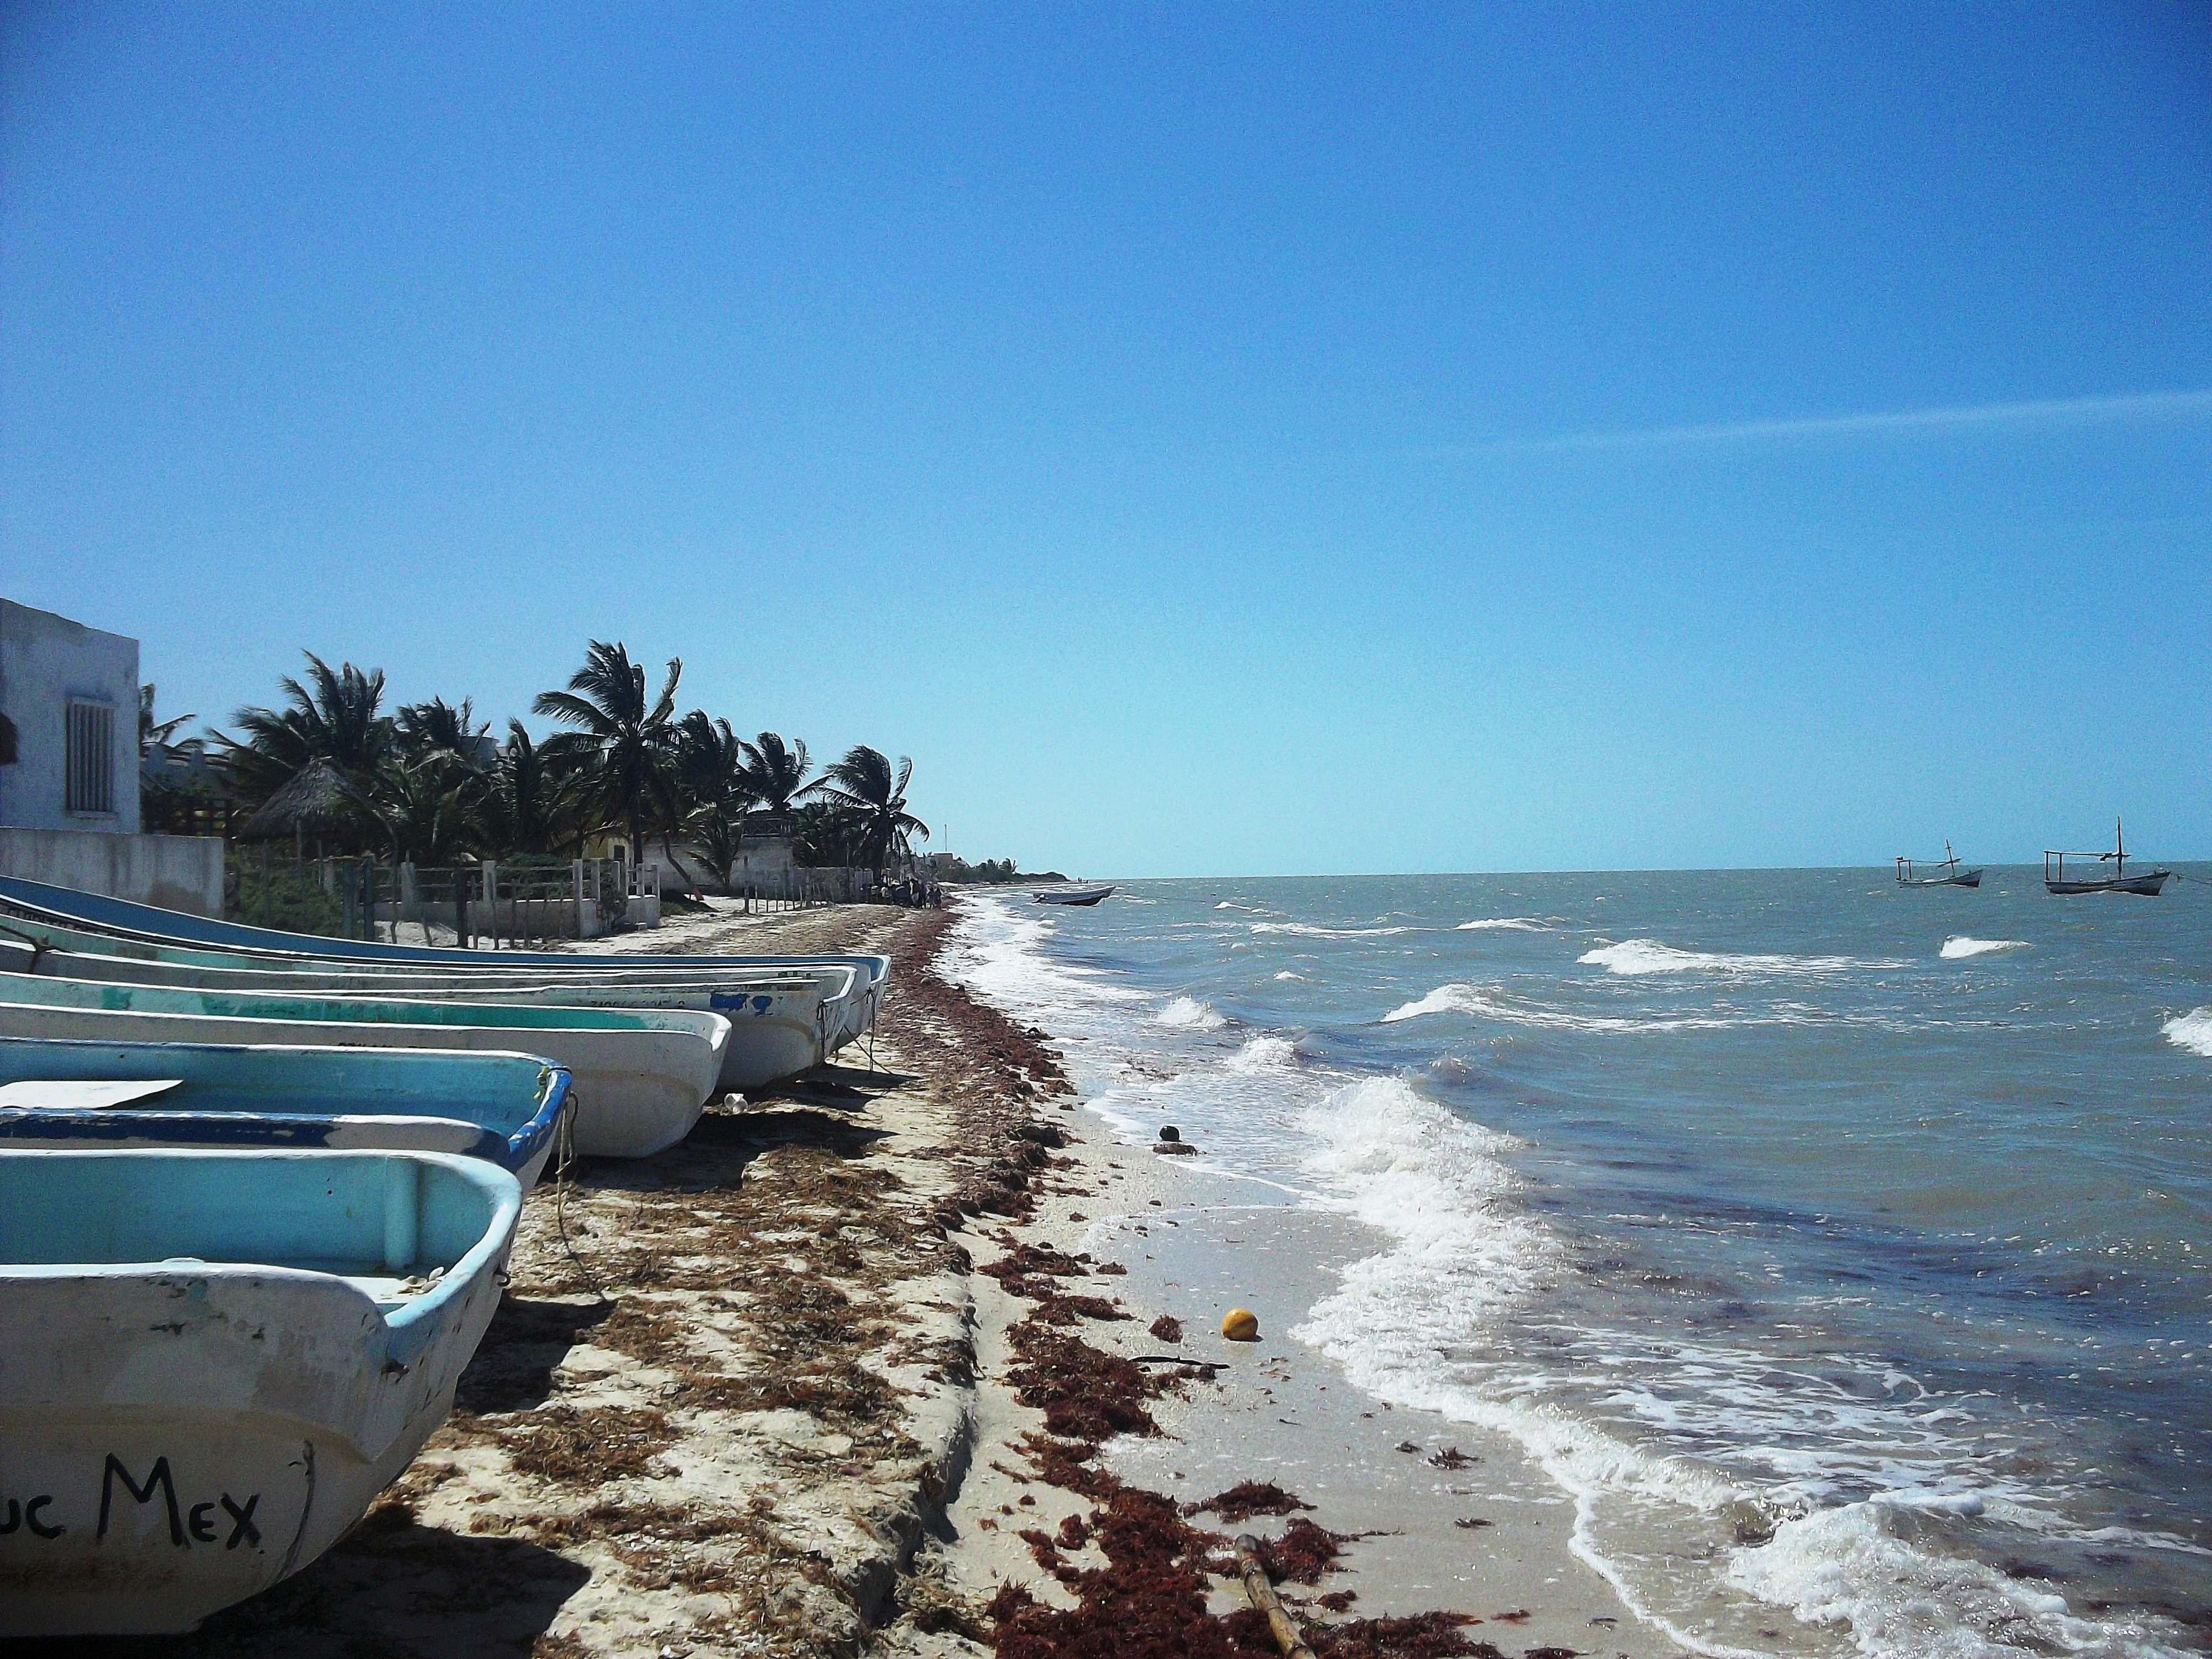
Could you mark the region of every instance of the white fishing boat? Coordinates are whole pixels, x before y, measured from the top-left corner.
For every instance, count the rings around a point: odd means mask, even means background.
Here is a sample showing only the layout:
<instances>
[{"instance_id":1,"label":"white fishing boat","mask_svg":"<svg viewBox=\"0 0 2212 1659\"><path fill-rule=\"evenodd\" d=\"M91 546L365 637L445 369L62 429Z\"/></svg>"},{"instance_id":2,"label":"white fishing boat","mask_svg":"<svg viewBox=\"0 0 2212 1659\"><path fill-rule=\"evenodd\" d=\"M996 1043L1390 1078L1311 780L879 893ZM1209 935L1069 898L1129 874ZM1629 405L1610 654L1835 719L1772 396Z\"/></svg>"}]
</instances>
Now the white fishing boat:
<instances>
[{"instance_id":1,"label":"white fishing boat","mask_svg":"<svg viewBox=\"0 0 2212 1659\"><path fill-rule=\"evenodd\" d=\"M1091 885L1037 890L1033 893L1033 902L1077 907L1089 907L1096 905L1116 890L1113 884L1095 884Z\"/></svg>"},{"instance_id":2,"label":"white fishing boat","mask_svg":"<svg viewBox=\"0 0 2212 1659\"><path fill-rule=\"evenodd\" d=\"M0 1326L8 1334L0 1375L0 1507L10 1526L0 1542L0 1629L15 1637L179 1633L311 1564L356 1523L450 1411L456 1382L492 1317L520 1207L514 1176L485 1161L426 1152L170 1151L0 1152Z\"/></svg>"},{"instance_id":3,"label":"white fishing boat","mask_svg":"<svg viewBox=\"0 0 2212 1659\"><path fill-rule=\"evenodd\" d=\"M588 1156L647 1157L683 1139L718 1092L730 1025L721 1015L686 1011L571 1009L220 993L0 973L0 1036L90 1041L526 1052L540 1054L568 1071L575 1081L571 1134L575 1150Z\"/></svg>"},{"instance_id":4,"label":"white fishing boat","mask_svg":"<svg viewBox=\"0 0 2212 1659\"><path fill-rule=\"evenodd\" d=\"M504 1052L89 1041L0 1036L0 1147L80 1149L204 1146L233 1149L316 1147L438 1151L486 1158L513 1172L527 1193L551 1156L572 1100L568 1072L536 1055Z\"/></svg>"}]
</instances>

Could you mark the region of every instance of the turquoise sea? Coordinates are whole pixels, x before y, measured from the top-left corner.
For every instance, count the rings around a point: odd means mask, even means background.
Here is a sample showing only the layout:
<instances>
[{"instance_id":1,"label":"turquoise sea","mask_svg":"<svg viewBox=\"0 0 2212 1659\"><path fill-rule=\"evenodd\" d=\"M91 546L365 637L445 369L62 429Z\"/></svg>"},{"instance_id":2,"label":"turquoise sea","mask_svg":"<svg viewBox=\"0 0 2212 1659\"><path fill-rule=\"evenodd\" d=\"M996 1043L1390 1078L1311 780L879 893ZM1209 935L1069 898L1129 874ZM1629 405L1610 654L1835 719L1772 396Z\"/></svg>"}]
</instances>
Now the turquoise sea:
<instances>
[{"instance_id":1,"label":"turquoise sea","mask_svg":"<svg viewBox=\"0 0 2212 1659\"><path fill-rule=\"evenodd\" d=\"M1176 1122L1218 1176L1368 1221L1375 1242L1293 1331L1373 1394L1513 1434L1577 1502L1577 1550L1687 1646L1711 1653L2160 1655L2212 1648L2212 867L2186 866L2161 897L2051 898L2036 868L1991 868L1981 890L1899 890L1885 869L1132 882L1094 910L1036 907L1017 889L971 901L952 963L981 993L1062 1037L1087 1098L1133 1135Z\"/></svg>"}]
</instances>

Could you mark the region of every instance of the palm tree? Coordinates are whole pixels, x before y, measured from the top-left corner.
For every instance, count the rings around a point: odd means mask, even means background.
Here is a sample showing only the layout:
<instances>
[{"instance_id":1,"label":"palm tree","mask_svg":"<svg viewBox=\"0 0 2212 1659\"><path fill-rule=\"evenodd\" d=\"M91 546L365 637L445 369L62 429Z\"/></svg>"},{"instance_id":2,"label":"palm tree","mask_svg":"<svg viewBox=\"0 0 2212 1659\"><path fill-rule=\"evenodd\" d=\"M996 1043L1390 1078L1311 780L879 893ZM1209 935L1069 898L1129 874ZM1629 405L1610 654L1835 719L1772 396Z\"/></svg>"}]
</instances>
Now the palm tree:
<instances>
[{"instance_id":1,"label":"palm tree","mask_svg":"<svg viewBox=\"0 0 2212 1659\"><path fill-rule=\"evenodd\" d=\"M481 849L480 811L486 789L484 777L453 753L441 749L410 763L395 756L386 760L373 777L368 792L380 821L392 837L393 864L410 860L431 867L457 865L466 854Z\"/></svg>"},{"instance_id":2,"label":"palm tree","mask_svg":"<svg viewBox=\"0 0 2212 1659\"><path fill-rule=\"evenodd\" d=\"M678 771L684 793L693 809L684 825L688 835L725 890L732 884L733 872L743 848L744 814L756 800L748 768L753 751L736 733L726 719L710 719L702 709L695 709L686 715L679 726Z\"/></svg>"},{"instance_id":3,"label":"palm tree","mask_svg":"<svg viewBox=\"0 0 2212 1659\"><path fill-rule=\"evenodd\" d=\"M605 822L623 822L628 827L631 860L639 858L648 819L660 825L671 863L684 874L668 843L668 834L683 816L677 770L678 727L673 718L674 693L682 671L681 659L671 659L659 697L647 702L646 668L629 659L624 643L590 641L585 665L569 678L567 690L539 693L533 710L580 729L550 739L540 749L548 757L587 760L589 792Z\"/></svg>"},{"instance_id":4,"label":"palm tree","mask_svg":"<svg viewBox=\"0 0 2212 1659\"><path fill-rule=\"evenodd\" d=\"M807 746L803 740L794 740L787 746L780 734L763 731L755 744L745 745L748 757L744 770L744 779L754 799L769 811L781 817L789 814L793 800L807 793L806 777L811 763Z\"/></svg>"},{"instance_id":5,"label":"palm tree","mask_svg":"<svg viewBox=\"0 0 2212 1659\"><path fill-rule=\"evenodd\" d=\"M142 757L167 755L173 748L181 747L172 743L175 731L198 716L191 713L158 722L155 720L156 691L155 684L149 683L140 687L138 720L138 734Z\"/></svg>"},{"instance_id":6,"label":"palm tree","mask_svg":"<svg viewBox=\"0 0 2212 1659\"><path fill-rule=\"evenodd\" d=\"M471 699L465 697L457 708L438 696L428 702L402 706L398 711L394 739L397 747L412 760L436 751L449 751L476 766L489 722L476 722Z\"/></svg>"},{"instance_id":7,"label":"palm tree","mask_svg":"<svg viewBox=\"0 0 2212 1659\"><path fill-rule=\"evenodd\" d=\"M498 762L489 775L478 810L483 843L499 854L550 854L581 839L582 774L564 769L536 744L519 720L510 720L508 738Z\"/></svg>"},{"instance_id":8,"label":"palm tree","mask_svg":"<svg viewBox=\"0 0 2212 1659\"><path fill-rule=\"evenodd\" d=\"M247 799L264 799L289 781L310 758L327 757L343 771L364 781L393 748L394 722L379 712L386 679L381 669L363 672L348 661L335 672L312 652L307 652L309 687L288 676L279 682L289 702L283 710L246 707L234 713L233 720L246 732L243 740L220 735L234 780Z\"/></svg>"},{"instance_id":9,"label":"palm tree","mask_svg":"<svg viewBox=\"0 0 2212 1659\"><path fill-rule=\"evenodd\" d=\"M928 839L928 826L906 811L906 792L914 767L910 757L901 757L895 769L886 756L866 745L855 745L803 792L854 814L860 830L860 857L881 876L894 854L910 854L912 836Z\"/></svg>"}]
</instances>

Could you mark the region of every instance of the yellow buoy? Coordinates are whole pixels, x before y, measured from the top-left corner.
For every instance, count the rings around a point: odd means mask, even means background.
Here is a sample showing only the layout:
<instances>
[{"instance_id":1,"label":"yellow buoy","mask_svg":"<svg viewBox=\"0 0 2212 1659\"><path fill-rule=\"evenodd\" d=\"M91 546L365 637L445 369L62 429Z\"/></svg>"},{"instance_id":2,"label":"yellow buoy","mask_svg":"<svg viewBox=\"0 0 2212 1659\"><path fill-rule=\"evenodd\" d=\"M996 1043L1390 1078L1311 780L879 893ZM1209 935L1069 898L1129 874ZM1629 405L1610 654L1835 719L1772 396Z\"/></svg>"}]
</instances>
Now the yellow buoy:
<instances>
[{"instance_id":1,"label":"yellow buoy","mask_svg":"<svg viewBox=\"0 0 2212 1659\"><path fill-rule=\"evenodd\" d=\"M1228 1340L1238 1341L1255 1341L1258 1340L1259 1328L1256 1315L1248 1309L1234 1308L1224 1317L1221 1327L1222 1334Z\"/></svg>"}]
</instances>

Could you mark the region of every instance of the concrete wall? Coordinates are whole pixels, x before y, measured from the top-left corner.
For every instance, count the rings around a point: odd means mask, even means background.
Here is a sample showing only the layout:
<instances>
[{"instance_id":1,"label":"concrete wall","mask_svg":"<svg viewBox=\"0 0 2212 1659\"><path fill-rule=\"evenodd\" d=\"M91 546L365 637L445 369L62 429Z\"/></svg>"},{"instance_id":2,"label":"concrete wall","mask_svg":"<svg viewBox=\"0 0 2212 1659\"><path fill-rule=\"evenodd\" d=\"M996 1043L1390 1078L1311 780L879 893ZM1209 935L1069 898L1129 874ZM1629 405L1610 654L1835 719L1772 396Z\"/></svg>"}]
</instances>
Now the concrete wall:
<instances>
[{"instance_id":1,"label":"concrete wall","mask_svg":"<svg viewBox=\"0 0 2212 1659\"><path fill-rule=\"evenodd\" d=\"M57 615L0 599L0 710L15 728L17 759L0 767L0 825L135 835L140 828L137 725L139 653L137 641L82 626ZM114 746L112 814L75 814L66 811L66 711L72 697L111 705Z\"/></svg>"},{"instance_id":2,"label":"concrete wall","mask_svg":"<svg viewBox=\"0 0 2212 1659\"><path fill-rule=\"evenodd\" d=\"M95 832L0 827L0 873L218 918L223 910L224 844L219 838Z\"/></svg>"}]
</instances>

